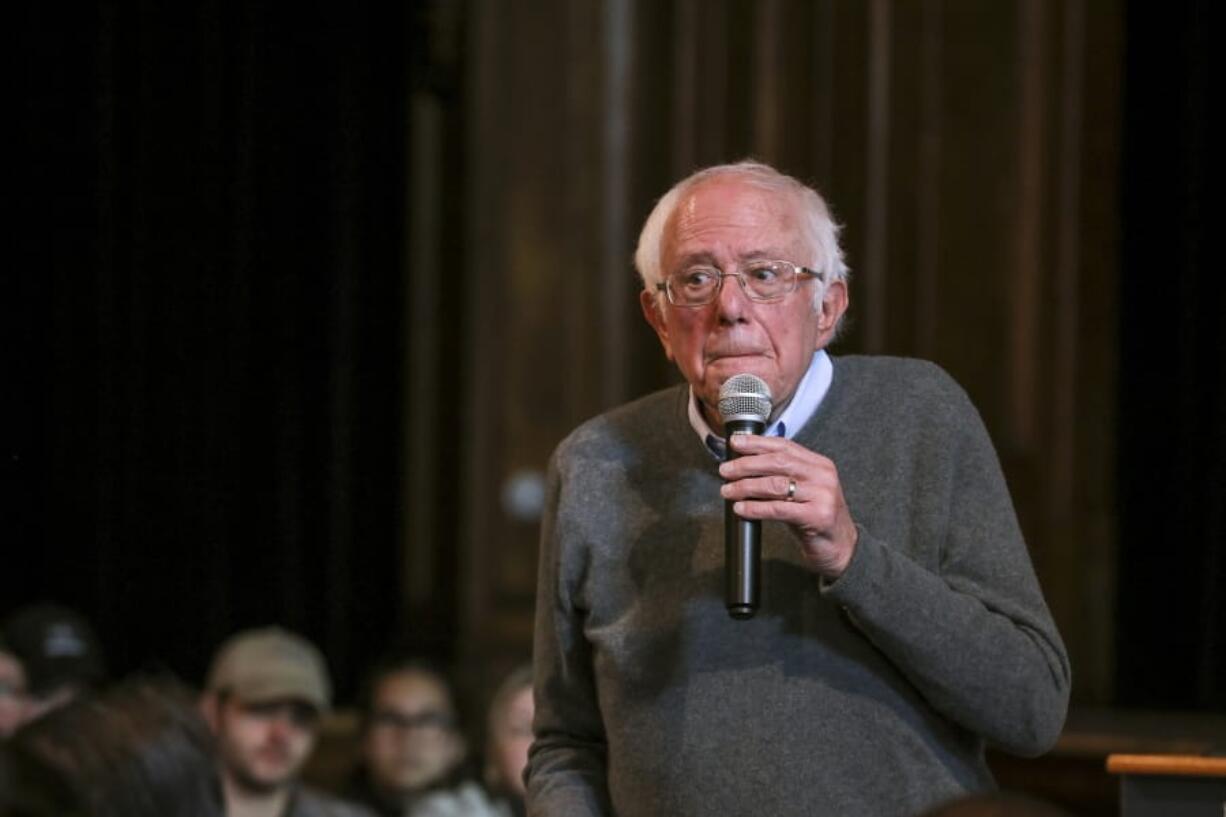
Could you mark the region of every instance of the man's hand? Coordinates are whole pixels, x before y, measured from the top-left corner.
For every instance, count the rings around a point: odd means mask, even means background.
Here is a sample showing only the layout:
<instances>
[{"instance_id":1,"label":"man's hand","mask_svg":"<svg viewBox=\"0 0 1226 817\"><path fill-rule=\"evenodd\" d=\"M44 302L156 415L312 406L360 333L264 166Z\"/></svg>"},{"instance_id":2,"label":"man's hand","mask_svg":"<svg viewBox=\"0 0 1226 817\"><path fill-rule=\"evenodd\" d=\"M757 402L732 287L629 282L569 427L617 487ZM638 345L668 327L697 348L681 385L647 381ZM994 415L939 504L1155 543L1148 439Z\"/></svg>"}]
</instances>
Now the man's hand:
<instances>
[{"instance_id":1,"label":"man's hand","mask_svg":"<svg viewBox=\"0 0 1226 817\"><path fill-rule=\"evenodd\" d=\"M768 519L786 522L800 540L803 556L814 571L832 580L842 575L853 555L858 537L858 533L844 498L837 471L831 460L785 438L735 434L728 441L740 457L720 464L719 471L726 482L721 489L722 496L735 502L734 511L745 519Z\"/></svg>"}]
</instances>

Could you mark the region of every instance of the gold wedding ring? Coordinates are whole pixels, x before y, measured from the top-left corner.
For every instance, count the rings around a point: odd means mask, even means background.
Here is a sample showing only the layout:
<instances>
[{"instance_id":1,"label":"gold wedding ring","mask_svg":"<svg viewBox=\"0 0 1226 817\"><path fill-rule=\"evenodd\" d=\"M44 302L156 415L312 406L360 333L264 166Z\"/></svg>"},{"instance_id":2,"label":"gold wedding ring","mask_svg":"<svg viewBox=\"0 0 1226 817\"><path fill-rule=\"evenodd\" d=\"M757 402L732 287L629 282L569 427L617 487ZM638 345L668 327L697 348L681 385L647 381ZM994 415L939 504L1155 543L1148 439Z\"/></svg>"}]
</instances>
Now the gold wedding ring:
<instances>
[{"instance_id":1,"label":"gold wedding ring","mask_svg":"<svg viewBox=\"0 0 1226 817\"><path fill-rule=\"evenodd\" d=\"M795 499L797 484L795 480L790 479L786 496L786 501L793 502Z\"/></svg>"}]
</instances>

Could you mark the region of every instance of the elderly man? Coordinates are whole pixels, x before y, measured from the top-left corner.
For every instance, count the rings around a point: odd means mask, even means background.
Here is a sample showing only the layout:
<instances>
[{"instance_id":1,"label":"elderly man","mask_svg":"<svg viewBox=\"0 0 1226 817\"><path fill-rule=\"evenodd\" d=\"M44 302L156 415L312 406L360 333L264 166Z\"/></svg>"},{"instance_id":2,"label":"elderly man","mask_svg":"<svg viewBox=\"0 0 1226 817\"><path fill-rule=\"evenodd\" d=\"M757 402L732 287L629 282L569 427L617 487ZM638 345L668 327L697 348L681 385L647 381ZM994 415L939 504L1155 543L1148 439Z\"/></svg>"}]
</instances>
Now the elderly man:
<instances>
[{"instance_id":1,"label":"elderly man","mask_svg":"<svg viewBox=\"0 0 1226 817\"><path fill-rule=\"evenodd\" d=\"M990 438L964 392L934 364L894 358L830 356L825 352L849 303L845 267L827 206L814 191L762 164L744 163L706 169L681 182L662 198L643 227L635 262L644 281L642 311L688 384L648 396L581 425L554 452L542 540L535 643L537 714L528 777L530 815L908 815L994 784L984 759L985 743L1019 754L1040 754L1053 744L1065 718L1070 675L1066 654L1036 581ZM724 612L724 500L732 500L738 516L761 521L762 608L746 621ZM774 398L764 435L732 437L736 459L723 462L719 394L726 379L744 372L762 378Z\"/></svg>"}]
</instances>

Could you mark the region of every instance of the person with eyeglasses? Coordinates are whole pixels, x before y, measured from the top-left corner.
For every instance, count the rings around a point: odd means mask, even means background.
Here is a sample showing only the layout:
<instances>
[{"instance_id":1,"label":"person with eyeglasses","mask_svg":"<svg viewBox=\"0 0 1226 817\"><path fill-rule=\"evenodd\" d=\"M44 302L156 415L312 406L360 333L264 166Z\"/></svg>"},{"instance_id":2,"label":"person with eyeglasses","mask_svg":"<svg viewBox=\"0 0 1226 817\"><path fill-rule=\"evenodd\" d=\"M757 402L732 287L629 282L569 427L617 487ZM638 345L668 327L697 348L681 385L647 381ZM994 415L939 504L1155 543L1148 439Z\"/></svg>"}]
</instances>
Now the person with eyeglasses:
<instances>
[{"instance_id":1,"label":"person with eyeglasses","mask_svg":"<svg viewBox=\"0 0 1226 817\"><path fill-rule=\"evenodd\" d=\"M484 758L484 772L481 780L465 779L454 785L435 789L414 802L405 817L521 817L525 814L523 774L532 737L533 698L531 665L519 666L505 676L493 695L486 713L486 736Z\"/></svg>"},{"instance_id":2,"label":"person with eyeglasses","mask_svg":"<svg viewBox=\"0 0 1226 817\"><path fill-rule=\"evenodd\" d=\"M220 646L212 661L201 700L201 710L217 742L226 817L373 817L367 809L302 785L300 775L316 744L322 717L331 707L331 681L324 658L316 646L298 634L275 626L245 630L233 635Z\"/></svg>"},{"instance_id":3,"label":"person with eyeglasses","mask_svg":"<svg viewBox=\"0 0 1226 817\"><path fill-rule=\"evenodd\" d=\"M361 695L360 759L345 794L384 817L405 817L413 814L420 803L434 793L454 790L476 777L461 722L454 685L443 666L420 656L395 653L378 662L370 672Z\"/></svg>"},{"instance_id":4,"label":"person with eyeglasses","mask_svg":"<svg viewBox=\"0 0 1226 817\"><path fill-rule=\"evenodd\" d=\"M993 445L973 404L948 374L930 362L889 357L828 354L849 305L848 272L829 207L814 189L766 165L750 161L704 169L681 181L660 199L642 227L634 262L643 281L641 310L685 382L588 420L561 442L551 458L541 539L535 633L535 721L527 775L528 815L826 815L880 817L911 815L995 785L984 756L987 744L1021 755L1038 755L1054 745L1066 716L1070 682L1069 660L1032 567ZM725 502L740 518L760 522L760 594L755 611L734 610L725 597ZM734 375L754 375L769 398L763 433L725 436L720 391Z\"/></svg>"}]
</instances>

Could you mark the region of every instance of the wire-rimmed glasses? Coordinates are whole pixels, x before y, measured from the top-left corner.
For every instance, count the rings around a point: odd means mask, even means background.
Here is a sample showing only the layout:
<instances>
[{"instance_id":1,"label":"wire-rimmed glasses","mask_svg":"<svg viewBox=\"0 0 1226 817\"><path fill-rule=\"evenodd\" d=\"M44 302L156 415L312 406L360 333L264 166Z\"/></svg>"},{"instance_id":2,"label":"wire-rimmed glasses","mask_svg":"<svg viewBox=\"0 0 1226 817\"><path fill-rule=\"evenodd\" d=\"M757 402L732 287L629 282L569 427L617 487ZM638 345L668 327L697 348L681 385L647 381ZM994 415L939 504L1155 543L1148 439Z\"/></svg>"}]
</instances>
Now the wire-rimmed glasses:
<instances>
[{"instance_id":1,"label":"wire-rimmed glasses","mask_svg":"<svg viewBox=\"0 0 1226 817\"><path fill-rule=\"evenodd\" d=\"M780 300L795 290L802 277L824 278L823 273L787 261L775 260L747 261L739 271L725 272L714 266L693 266L671 274L656 285L657 290L664 292L672 305L686 307L699 307L716 301L726 277L736 277L745 295L753 302L766 303Z\"/></svg>"}]
</instances>

